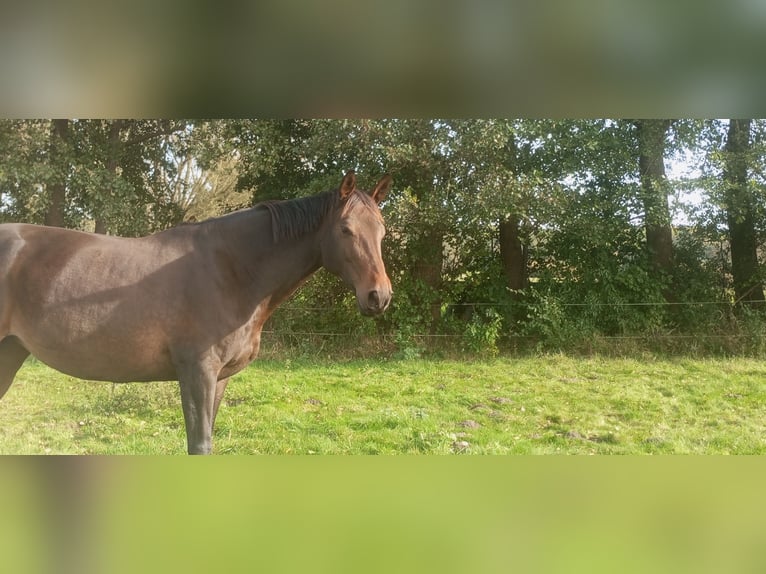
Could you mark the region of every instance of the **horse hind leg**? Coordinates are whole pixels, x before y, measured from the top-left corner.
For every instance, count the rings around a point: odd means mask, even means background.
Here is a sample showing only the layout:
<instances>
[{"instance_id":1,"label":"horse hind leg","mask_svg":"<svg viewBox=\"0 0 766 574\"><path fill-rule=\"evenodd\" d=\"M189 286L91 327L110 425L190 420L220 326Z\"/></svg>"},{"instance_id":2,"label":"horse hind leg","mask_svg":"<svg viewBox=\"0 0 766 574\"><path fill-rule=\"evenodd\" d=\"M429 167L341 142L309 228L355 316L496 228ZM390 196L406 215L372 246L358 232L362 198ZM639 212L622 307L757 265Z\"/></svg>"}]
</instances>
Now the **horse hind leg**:
<instances>
[{"instance_id":1,"label":"horse hind leg","mask_svg":"<svg viewBox=\"0 0 766 574\"><path fill-rule=\"evenodd\" d=\"M225 389L228 383L229 379L228 377L217 381L216 386L214 398L214 402L211 427L214 429L218 411L223 398Z\"/></svg>"},{"instance_id":2,"label":"horse hind leg","mask_svg":"<svg viewBox=\"0 0 766 574\"><path fill-rule=\"evenodd\" d=\"M15 336L8 336L0 341L0 398L2 398L7 391L13 381L16 374L30 353L19 341Z\"/></svg>"}]
</instances>

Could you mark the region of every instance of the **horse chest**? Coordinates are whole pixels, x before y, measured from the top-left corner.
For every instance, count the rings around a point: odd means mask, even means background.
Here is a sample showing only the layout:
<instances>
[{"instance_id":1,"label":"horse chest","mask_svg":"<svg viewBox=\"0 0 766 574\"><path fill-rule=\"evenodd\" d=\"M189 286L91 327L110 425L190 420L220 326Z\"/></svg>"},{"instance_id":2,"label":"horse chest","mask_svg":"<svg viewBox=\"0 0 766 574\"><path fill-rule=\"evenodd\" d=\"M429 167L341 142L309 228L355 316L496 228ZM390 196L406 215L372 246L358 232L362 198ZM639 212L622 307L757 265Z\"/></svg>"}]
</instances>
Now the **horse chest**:
<instances>
[{"instance_id":1,"label":"horse chest","mask_svg":"<svg viewBox=\"0 0 766 574\"><path fill-rule=\"evenodd\" d=\"M229 376L243 369L257 357L260 347L262 322L258 321L251 321L233 334L231 343L228 347L227 360L222 371L222 376Z\"/></svg>"}]
</instances>

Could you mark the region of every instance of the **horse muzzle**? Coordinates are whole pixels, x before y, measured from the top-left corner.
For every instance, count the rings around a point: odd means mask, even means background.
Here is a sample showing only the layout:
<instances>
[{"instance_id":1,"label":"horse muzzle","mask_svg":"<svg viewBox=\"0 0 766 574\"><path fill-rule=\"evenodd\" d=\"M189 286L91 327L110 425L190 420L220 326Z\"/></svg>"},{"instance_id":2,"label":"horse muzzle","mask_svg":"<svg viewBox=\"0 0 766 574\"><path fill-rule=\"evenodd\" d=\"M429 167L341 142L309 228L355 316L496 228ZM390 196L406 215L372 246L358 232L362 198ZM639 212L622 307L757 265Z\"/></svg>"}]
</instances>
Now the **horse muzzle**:
<instances>
[{"instance_id":1,"label":"horse muzzle","mask_svg":"<svg viewBox=\"0 0 766 574\"><path fill-rule=\"evenodd\" d=\"M390 286L379 286L374 289L370 290L365 293L357 293L357 298L359 309L362 315L369 316L374 316L379 315L387 309L391 302L392 292Z\"/></svg>"}]
</instances>

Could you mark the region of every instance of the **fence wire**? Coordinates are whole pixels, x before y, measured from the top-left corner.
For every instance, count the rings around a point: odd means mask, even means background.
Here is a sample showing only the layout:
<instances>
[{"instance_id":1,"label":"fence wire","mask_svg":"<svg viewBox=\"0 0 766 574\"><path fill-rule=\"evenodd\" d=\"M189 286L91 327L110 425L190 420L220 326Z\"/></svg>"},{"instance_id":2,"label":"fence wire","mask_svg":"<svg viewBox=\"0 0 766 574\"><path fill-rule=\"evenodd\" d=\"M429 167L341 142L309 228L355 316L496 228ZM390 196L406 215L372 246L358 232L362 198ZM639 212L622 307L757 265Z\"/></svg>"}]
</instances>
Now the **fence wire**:
<instances>
[{"instance_id":1,"label":"fence wire","mask_svg":"<svg viewBox=\"0 0 766 574\"><path fill-rule=\"evenodd\" d=\"M453 303L446 303L447 307L497 307L509 308L526 306L531 307L550 306L555 305L561 307L619 307L642 306L665 306L669 307L678 306L725 306L729 307L758 305L766 304L765 300L744 300L740 301L698 301L690 302L686 301L680 302L570 302L566 303L536 302L526 302L522 301L509 303L475 302ZM280 311L292 310L297 311L309 311L313 312L328 311L332 307L303 306L284 305L279 307Z\"/></svg>"},{"instance_id":2,"label":"fence wire","mask_svg":"<svg viewBox=\"0 0 766 574\"><path fill-rule=\"evenodd\" d=\"M598 335L599 340L654 340L658 339L669 340L742 340L765 339L766 334L691 334L687 335L675 334L657 334L653 333L642 335ZM293 331L267 330L263 329L260 333L280 337L359 337L359 333L349 332L344 333L334 332ZM407 337L415 339L460 339L464 336L460 334L408 334ZM541 336L510 334L506 334L503 338L514 340L539 340ZM385 339L395 339L398 335L389 333L369 335Z\"/></svg>"},{"instance_id":3,"label":"fence wire","mask_svg":"<svg viewBox=\"0 0 766 574\"><path fill-rule=\"evenodd\" d=\"M695 307L706 306L725 307L733 309L739 307L749 307L766 304L764 300L742 300L734 301L630 302L526 302L522 301L506 303L478 302L451 303L444 305L448 308L537 308L554 306L562 308L598 308L611 307L615 308L632 307ZM752 333L742 334L729 334L699 333L695 334L653 333L630 335L599 335L599 339L620 341L661 339L666 340L741 340L766 339L766 332L761 334ZM263 329L262 334L278 337L326 337L330 338L349 337L359 337L359 332L311 331L297 331L277 329ZM286 305L279 308L278 312L313 313L326 312L334 308L317 306ZM457 333L409 333L407 337L415 339L460 339L464 335ZM510 340L538 340L540 336L505 333L504 338ZM384 339L393 339L397 337L395 332L369 335Z\"/></svg>"}]
</instances>

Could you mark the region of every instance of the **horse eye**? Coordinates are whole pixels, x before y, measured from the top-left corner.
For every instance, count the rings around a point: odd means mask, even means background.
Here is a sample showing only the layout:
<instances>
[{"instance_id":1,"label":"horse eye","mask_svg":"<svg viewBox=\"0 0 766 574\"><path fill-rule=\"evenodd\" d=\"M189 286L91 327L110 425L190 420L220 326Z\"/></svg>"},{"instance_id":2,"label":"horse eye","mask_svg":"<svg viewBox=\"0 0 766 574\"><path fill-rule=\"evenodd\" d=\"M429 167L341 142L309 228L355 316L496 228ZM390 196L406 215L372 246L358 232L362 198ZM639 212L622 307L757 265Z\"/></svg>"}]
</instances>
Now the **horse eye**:
<instances>
[{"instance_id":1,"label":"horse eye","mask_svg":"<svg viewBox=\"0 0 766 574\"><path fill-rule=\"evenodd\" d=\"M346 225L342 225L341 228L341 230L344 235L348 235L351 236L353 235L353 231L350 227Z\"/></svg>"}]
</instances>

